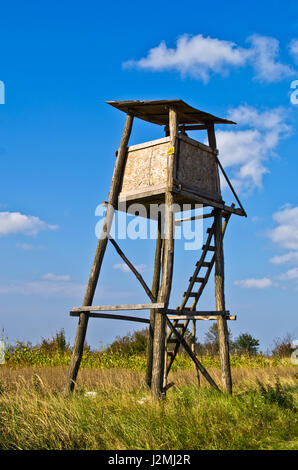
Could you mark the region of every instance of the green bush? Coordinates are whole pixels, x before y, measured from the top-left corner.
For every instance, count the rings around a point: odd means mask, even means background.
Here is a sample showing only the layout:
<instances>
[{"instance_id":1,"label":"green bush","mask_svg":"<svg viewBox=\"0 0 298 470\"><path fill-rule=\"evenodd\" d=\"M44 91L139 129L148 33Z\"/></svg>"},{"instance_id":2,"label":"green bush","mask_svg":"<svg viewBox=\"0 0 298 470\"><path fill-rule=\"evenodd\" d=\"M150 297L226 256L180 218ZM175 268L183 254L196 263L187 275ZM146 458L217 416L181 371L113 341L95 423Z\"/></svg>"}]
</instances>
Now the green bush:
<instances>
[{"instance_id":1,"label":"green bush","mask_svg":"<svg viewBox=\"0 0 298 470\"><path fill-rule=\"evenodd\" d=\"M281 385L278 377L277 376L274 385L264 385L258 378L257 381L258 385L261 395L265 401L272 404L275 403L280 407L285 408L296 411L296 407L295 406L293 397L290 392Z\"/></svg>"}]
</instances>

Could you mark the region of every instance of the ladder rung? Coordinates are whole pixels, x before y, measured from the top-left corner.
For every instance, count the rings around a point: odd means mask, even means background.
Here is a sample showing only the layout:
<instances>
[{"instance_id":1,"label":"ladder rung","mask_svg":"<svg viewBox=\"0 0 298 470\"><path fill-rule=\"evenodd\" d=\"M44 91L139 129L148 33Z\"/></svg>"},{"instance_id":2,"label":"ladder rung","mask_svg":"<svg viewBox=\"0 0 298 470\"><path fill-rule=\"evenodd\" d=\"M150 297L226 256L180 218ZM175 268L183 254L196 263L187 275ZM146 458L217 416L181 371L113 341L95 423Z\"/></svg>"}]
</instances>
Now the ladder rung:
<instances>
[{"instance_id":1,"label":"ladder rung","mask_svg":"<svg viewBox=\"0 0 298 470\"><path fill-rule=\"evenodd\" d=\"M211 246L203 245L202 249L204 250L205 249L209 250L207 251L211 251L215 252L215 246L213 246L209 245Z\"/></svg>"},{"instance_id":2,"label":"ladder rung","mask_svg":"<svg viewBox=\"0 0 298 470\"><path fill-rule=\"evenodd\" d=\"M167 344L177 344L179 341L176 339L168 339L167 342Z\"/></svg>"},{"instance_id":3,"label":"ladder rung","mask_svg":"<svg viewBox=\"0 0 298 470\"><path fill-rule=\"evenodd\" d=\"M200 265L203 267L210 267L212 263L210 262L204 262Z\"/></svg>"},{"instance_id":4,"label":"ladder rung","mask_svg":"<svg viewBox=\"0 0 298 470\"><path fill-rule=\"evenodd\" d=\"M205 267L209 267L211 264L212 263L207 261L201 262L203 261L198 261L197 263L196 261L196 266Z\"/></svg>"},{"instance_id":5,"label":"ladder rung","mask_svg":"<svg viewBox=\"0 0 298 470\"><path fill-rule=\"evenodd\" d=\"M184 296L193 297L197 297L197 293L191 292L190 293L184 292Z\"/></svg>"},{"instance_id":6,"label":"ladder rung","mask_svg":"<svg viewBox=\"0 0 298 470\"><path fill-rule=\"evenodd\" d=\"M205 281L205 278L203 277L196 277L195 280L195 282L201 282L201 283Z\"/></svg>"}]
</instances>

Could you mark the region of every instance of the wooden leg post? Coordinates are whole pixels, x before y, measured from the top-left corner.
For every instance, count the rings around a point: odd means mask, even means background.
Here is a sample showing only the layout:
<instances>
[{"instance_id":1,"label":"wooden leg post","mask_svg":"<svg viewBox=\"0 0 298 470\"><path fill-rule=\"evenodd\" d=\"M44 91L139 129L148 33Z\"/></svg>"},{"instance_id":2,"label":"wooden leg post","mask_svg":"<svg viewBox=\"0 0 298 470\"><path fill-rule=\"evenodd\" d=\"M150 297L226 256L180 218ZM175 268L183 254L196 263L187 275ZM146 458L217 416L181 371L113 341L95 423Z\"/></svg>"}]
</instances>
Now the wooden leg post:
<instances>
[{"instance_id":1,"label":"wooden leg post","mask_svg":"<svg viewBox=\"0 0 298 470\"><path fill-rule=\"evenodd\" d=\"M173 266L174 241L173 232L173 216L172 209L174 201L173 197L171 193L166 193L165 216L165 234L162 267L162 279L158 297L158 302L164 302L167 309L171 289ZM166 319L164 314L157 311L155 314L154 328L153 349L152 379L151 386L152 396L155 398L160 398L163 393L164 370L165 364L165 347L166 325Z\"/></svg>"},{"instance_id":2,"label":"wooden leg post","mask_svg":"<svg viewBox=\"0 0 298 470\"><path fill-rule=\"evenodd\" d=\"M152 285L152 293L155 298L157 298L160 284L160 277L161 261L162 249L161 226L161 217L159 213L158 218L157 235L156 244L155 257L153 278ZM151 388L152 376L153 354L153 346L154 326L154 322L155 318L156 310L152 309L150 311L150 322L148 334L147 353L146 381L147 385Z\"/></svg>"},{"instance_id":3,"label":"wooden leg post","mask_svg":"<svg viewBox=\"0 0 298 470\"><path fill-rule=\"evenodd\" d=\"M96 252L84 298L83 306L91 306L96 288L101 267L107 244L114 213L114 207L116 206L121 185L126 157L126 152L129 139L131 132L133 120L133 116L128 114L126 118L125 126L119 148L109 195L107 211L105 217L102 232L98 243ZM82 312L80 316L69 369L65 386L65 394L72 392L74 388L83 352L88 322L88 312Z\"/></svg>"},{"instance_id":4,"label":"wooden leg post","mask_svg":"<svg viewBox=\"0 0 298 470\"><path fill-rule=\"evenodd\" d=\"M162 278L158 296L158 302L164 302L167 309L171 290L173 270L174 240L174 216L173 212L174 204L174 197L172 191L175 159L177 150L176 147L178 128L178 117L176 107L169 107L169 114L170 146L175 150L168 155L168 171L167 190L165 194L164 234L162 268ZM155 399L161 397L163 393L165 359L166 343L166 319L163 313L156 312L154 326L153 353L152 378L151 389L152 395Z\"/></svg>"},{"instance_id":5,"label":"wooden leg post","mask_svg":"<svg viewBox=\"0 0 298 470\"><path fill-rule=\"evenodd\" d=\"M224 279L224 259L223 250L222 227L222 216L220 210L215 210L214 220L215 224L214 238L215 242L215 289L216 309L219 311L225 310ZM217 321L218 327L220 360L221 364L222 380L222 386L227 393L232 394L232 383L229 352L229 343L227 321L224 317L219 317Z\"/></svg>"},{"instance_id":6,"label":"wooden leg post","mask_svg":"<svg viewBox=\"0 0 298 470\"><path fill-rule=\"evenodd\" d=\"M192 323L192 341L191 348L193 353L195 354L196 351L195 350L196 332L196 320L193 320ZM200 375L199 370L196 364L194 364L194 367L197 379L198 386L200 386Z\"/></svg>"}]
</instances>

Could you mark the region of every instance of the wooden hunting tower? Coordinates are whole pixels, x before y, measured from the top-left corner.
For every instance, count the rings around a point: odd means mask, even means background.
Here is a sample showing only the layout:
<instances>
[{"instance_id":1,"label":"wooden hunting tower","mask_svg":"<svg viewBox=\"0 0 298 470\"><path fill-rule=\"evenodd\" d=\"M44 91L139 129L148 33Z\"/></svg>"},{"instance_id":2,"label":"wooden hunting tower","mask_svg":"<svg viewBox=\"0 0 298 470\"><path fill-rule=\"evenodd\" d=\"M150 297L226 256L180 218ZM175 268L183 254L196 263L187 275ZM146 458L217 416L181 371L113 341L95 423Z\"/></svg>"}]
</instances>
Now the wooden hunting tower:
<instances>
[{"instance_id":1,"label":"wooden hunting tower","mask_svg":"<svg viewBox=\"0 0 298 470\"><path fill-rule=\"evenodd\" d=\"M185 341L185 335L188 325L192 322L192 337L194 341L196 320L217 320L218 327L223 389L231 394L232 388L229 355L227 320L235 320L225 308L224 280L223 236L231 214L247 216L218 158L214 128L214 124L236 124L191 107L181 100L163 100L159 101L113 101L107 103L126 113L126 121L117 156L108 200L105 204L107 209L82 307L73 307L71 315L80 317L66 384L66 392L73 391L82 355L88 321L89 317L110 318L137 321L149 324L146 380L156 398L160 396L172 385L167 383L167 377L180 346L184 348L193 360L199 383L201 373L212 387L219 388L197 357L194 346ZM145 217L154 217L150 210L153 204L164 204L164 213L157 215L158 224L153 279L151 290L147 285L141 275L124 254L110 234L110 230L115 209L130 212L131 205L139 202L145 209ZM210 218L213 224L207 230L206 240L180 305L177 309L168 309L173 272L174 238L174 226L191 219L175 220L174 204L190 204L190 208L200 204L211 209L202 215L190 219ZM91 306L108 240L112 244L142 285L151 302L148 304ZM166 137L128 147L134 117L163 126ZM213 267L215 265L215 289L216 311L197 311L196 307ZM226 206L221 194L219 171L221 171L239 205ZM150 319L114 314L110 311L150 310ZM189 137L187 131L207 131L208 146Z\"/></svg>"}]
</instances>

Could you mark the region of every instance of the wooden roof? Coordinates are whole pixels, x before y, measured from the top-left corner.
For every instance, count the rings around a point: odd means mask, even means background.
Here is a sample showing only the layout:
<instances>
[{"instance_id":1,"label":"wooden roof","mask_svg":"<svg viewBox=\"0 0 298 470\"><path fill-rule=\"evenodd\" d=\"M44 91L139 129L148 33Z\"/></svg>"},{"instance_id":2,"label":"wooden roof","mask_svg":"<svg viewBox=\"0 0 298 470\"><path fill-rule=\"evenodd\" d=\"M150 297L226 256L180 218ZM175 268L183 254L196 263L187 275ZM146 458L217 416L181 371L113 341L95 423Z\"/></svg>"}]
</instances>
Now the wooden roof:
<instances>
[{"instance_id":1,"label":"wooden roof","mask_svg":"<svg viewBox=\"0 0 298 470\"><path fill-rule=\"evenodd\" d=\"M190 106L180 99L174 100L142 101L107 101L108 104L126 113L132 114L141 119L153 123L161 125L169 125L169 107L174 105L177 110L179 122L181 124L206 124L210 123L225 124L235 124L235 122L220 118L213 115L197 109Z\"/></svg>"}]
</instances>

